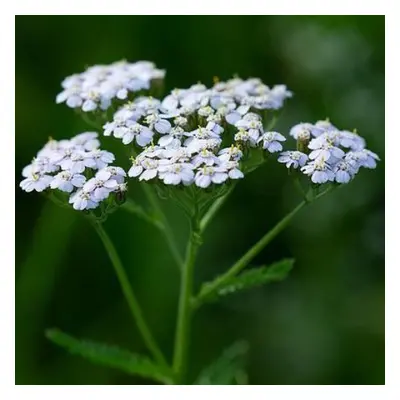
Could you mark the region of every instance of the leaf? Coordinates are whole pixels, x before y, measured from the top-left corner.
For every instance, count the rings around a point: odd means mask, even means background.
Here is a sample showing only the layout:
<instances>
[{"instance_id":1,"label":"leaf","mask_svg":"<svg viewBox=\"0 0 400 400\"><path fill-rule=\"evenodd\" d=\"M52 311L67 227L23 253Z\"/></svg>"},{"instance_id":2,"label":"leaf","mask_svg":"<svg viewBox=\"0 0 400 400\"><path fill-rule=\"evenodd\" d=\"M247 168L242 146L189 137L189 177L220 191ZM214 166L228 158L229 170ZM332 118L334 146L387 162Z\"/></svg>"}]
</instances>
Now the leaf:
<instances>
[{"instance_id":1,"label":"leaf","mask_svg":"<svg viewBox=\"0 0 400 400\"><path fill-rule=\"evenodd\" d=\"M285 259L268 266L264 266L257 268L253 268L238 275L230 278L221 283L216 289L210 292L207 292L207 286L213 283L205 283L202 287L198 298L194 300L195 304L200 302L211 301L215 301L222 297L232 294L254 287L262 285L267 283L284 280L292 268L294 263L294 259Z\"/></svg>"},{"instance_id":2,"label":"leaf","mask_svg":"<svg viewBox=\"0 0 400 400\"><path fill-rule=\"evenodd\" d=\"M70 353L82 356L94 363L105 366L118 369L130 374L152 379L168 384L172 384L172 377L170 371L165 367L157 364L147 357L132 353L127 350L101 343L77 339L56 329L51 329L46 331L46 337L53 342L69 351Z\"/></svg>"},{"instance_id":3,"label":"leaf","mask_svg":"<svg viewBox=\"0 0 400 400\"><path fill-rule=\"evenodd\" d=\"M247 376L243 368L244 357L248 351L248 347L247 343L243 341L236 342L224 351L221 356L204 369L200 373L194 384L201 385L219 385L242 384L247 384Z\"/></svg>"}]
</instances>

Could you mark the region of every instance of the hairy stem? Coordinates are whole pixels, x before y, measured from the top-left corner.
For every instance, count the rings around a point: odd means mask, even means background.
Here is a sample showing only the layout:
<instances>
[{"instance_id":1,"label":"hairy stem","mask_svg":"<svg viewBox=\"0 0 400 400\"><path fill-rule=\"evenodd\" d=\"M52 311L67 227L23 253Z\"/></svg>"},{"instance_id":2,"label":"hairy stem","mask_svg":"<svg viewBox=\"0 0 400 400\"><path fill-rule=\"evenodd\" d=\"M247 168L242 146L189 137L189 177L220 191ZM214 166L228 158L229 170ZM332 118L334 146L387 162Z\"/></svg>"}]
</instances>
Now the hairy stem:
<instances>
[{"instance_id":1,"label":"hairy stem","mask_svg":"<svg viewBox=\"0 0 400 400\"><path fill-rule=\"evenodd\" d=\"M132 315L140 332L147 347L157 361L163 365L167 366L167 363L163 355L151 333L149 328L143 316L142 312L129 281L118 254L110 238L102 226L99 222L93 222L93 226L101 239L113 266L121 287L126 300L129 306Z\"/></svg>"},{"instance_id":2,"label":"hairy stem","mask_svg":"<svg viewBox=\"0 0 400 400\"><path fill-rule=\"evenodd\" d=\"M190 323L192 310L191 307L191 302L193 287L193 278L195 262L198 250L201 243L199 222L196 215L191 223L191 230L186 252L186 257L182 272L177 324L174 351L173 368L178 385L184 383L187 361L187 353L190 330Z\"/></svg>"}]
</instances>

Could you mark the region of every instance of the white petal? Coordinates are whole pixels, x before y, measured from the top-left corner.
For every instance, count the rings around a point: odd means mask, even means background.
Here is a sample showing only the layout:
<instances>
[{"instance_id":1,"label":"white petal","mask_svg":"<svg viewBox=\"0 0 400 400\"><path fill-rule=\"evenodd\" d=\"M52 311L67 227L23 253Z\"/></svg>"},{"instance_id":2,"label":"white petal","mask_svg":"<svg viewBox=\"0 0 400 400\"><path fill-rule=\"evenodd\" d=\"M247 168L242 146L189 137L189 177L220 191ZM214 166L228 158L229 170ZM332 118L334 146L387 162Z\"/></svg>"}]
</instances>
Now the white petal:
<instances>
[{"instance_id":1,"label":"white petal","mask_svg":"<svg viewBox=\"0 0 400 400\"><path fill-rule=\"evenodd\" d=\"M203 188L207 188L211 183L211 179L210 176L203 175L199 175L195 180L195 184L199 187Z\"/></svg>"},{"instance_id":2,"label":"white petal","mask_svg":"<svg viewBox=\"0 0 400 400\"><path fill-rule=\"evenodd\" d=\"M147 181L156 177L157 175L157 169L148 169L150 170L145 170L140 177L139 180L143 180Z\"/></svg>"},{"instance_id":3,"label":"white petal","mask_svg":"<svg viewBox=\"0 0 400 400\"><path fill-rule=\"evenodd\" d=\"M129 169L128 174L129 177L136 177L142 173L143 169L144 168L140 165L134 165Z\"/></svg>"}]
</instances>

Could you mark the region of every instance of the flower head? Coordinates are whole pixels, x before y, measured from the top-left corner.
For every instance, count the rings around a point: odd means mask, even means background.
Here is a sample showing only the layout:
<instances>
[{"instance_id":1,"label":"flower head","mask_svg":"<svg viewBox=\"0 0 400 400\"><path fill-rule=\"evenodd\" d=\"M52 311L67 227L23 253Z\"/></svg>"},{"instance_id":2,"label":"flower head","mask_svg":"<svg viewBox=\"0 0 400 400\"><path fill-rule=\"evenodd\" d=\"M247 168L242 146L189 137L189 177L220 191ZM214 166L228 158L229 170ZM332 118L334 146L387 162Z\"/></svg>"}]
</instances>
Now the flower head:
<instances>
[{"instance_id":1,"label":"flower head","mask_svg":"<svg viewBox=\"0 0 400 400\"><path fill-rule=\"evenodd\" d=\"M301 171L305 174L311 177L311 181L317 184L321 184L334 181L341 184L350 182L359 171L360 167L371 168L375 168L379 158L376 154L365 148L366 144L365 140L356 133L345 130L340 130L327 120L323 121L318 121L314 124L308 123L303 123L295 125L290 131L290 135L294 137L297 141L304 140L307 144L309 155L298 151L286 151L280 154L278 162L285 163L288 168L291 167L296 168L301 167Z\"/></svg>"},{"instance_id":2,"label":"flower head","mask_svg":"<svg viewBox=\"0 0 400 400\"><path fill-rule=\"evenodd\" d=\"M282 152L278 158L278 162L286 164L286 167L289 168L291 167L295 169L299 167L303 167L307 161L309 157L305 154L299 151L284 151L286 152Z\"/></svg>"},{"instance_id":3,"label":"flower head","mask_svg":"<svg viewBox=\"0 0 400 400\"><path fill-rule=\"evenodd\" d=\"M22 172L24 179L20 182L20 187L27 192L36 191L41 192L48 189L57 190L71 194L69 202L76 210L92 209L97 207L101 201L107 198L111 193L121 191L124 187L126 173L122 168L108 165L116 159L113 154L98 148L100 144L97 138L97 132L84 132L68 140L56 141L52 139L39 151L37 157L33 159L32 163L25 167ZM97 171L94 177L92 171Z\"/></svg>"},{"instance_id":4,"label":"flower head","mask_svg":"<svg viewBox=\"0 0 400 400\"><path fill-rule=\"evenodd\" d=\"M63 91L56 96L56 103L66 103L68 107L75 108L80 108L85 112L90 112L99 109L105 110L109 107L114 99L123 100L127 99L130 93L149 89L153 80L164 79L165 71L156 68L154 64L146 61L131 63L122 61L107 65L98 65L90 67L82 73L72 75L66 78L62 83Z\"/></svg>"}]
</instances>

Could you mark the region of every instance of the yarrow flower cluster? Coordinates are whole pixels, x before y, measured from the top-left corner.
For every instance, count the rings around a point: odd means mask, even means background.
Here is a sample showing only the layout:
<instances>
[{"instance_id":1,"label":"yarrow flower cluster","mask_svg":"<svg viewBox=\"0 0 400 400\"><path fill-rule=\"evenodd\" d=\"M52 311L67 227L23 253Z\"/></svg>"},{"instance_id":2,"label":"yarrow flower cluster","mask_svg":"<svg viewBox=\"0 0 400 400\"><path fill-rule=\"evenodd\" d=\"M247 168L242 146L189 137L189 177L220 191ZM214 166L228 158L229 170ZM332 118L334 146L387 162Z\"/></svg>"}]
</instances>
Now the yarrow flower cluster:
<instances>
[{"instance_id":1,"label":"yarrow flower cluster","mask_svg":"<svg viewBox=\"0 0 400 400\"><path fill-rule=\"evenodd\" d=\"M237 78L224 82L218 82L210 89L201 84L196 84L187 89L175 89L161 101L150 97L140 97L122 106L114 115L113 121L104 124L104 135L117 137L125 144L134 143L144 149L133 161L133 167L128 171L129 176L148 181L157 178L167 185L192 184L205 189L212 184L221 184L230 179L241 179L244 175L240 168L244 149L259 147L270 153L283 150L281 142L287 140L280 133L264 131L261 114L265 110L274 111L283 106L284 100L292 95L283 84L270 88L257 79L243 80Z\"/></svg>"},{"instance_id":2,"label":"yarrow flower cluster","mask_svg":"<svg viewBox=\"0 0 400 400\"><path fill-rule=\"evenodd\" d=\"M314 124L308 123L301 123L296 125L291 129L290 134L297 142L303 148L303 152L299 151L285 151L280 154L278 161L285 164L289 168L295 169L300 168L301 172L311 177L311 181L316 184L322 184L328 182L347 183L354 178L361 168L368 168L372 169L376 167L376 161L380 160L377 155L366 148L366 143L364 139L356 133L345 130L340 130L328 121L319 121Z\"/></svg>"},{"instance_id":3,"label":"yarrow flower cluster","mask_svg":"<svg viewBox=\"0 0 400 400\"><path fill-rule=\"evenodd\" d=\"M143 181L181 187L190 185L203 189L211 188L243 178L246 173L261 165L270 154L279 154L277 161L310 177L312 184L323 184L328 182L349 183L361 168L375 168L379 157L367 149L365 140L356 133L338 129L328 121L298 124L291 129L289 135L297 141L297 150L284 150L285 135L271 129L274 115L292 95L285 85L267 86L258 78L246 79L234 78L224 82L215 82L211 89L200 83L185 89L174 89L163 99L139 95L133 97L128 94L150 88L152 81L164 78L165 71L157 69L153 63L145 61L130 63L124 61L106 65L98 65L88 68L85 72L67 77L62 84L64 90L57 97L57 102L65 102L71 108L81 108L86 112L112 107L116 110L111 121L104 123L105 114L96 115L96 121L103 120L103 136L113 136L131 147L133 157L128 176ZM120 193L126 190L125 172L122 168L109 166L115 159L113 154L100 149L100 144L96 132L85 132L69 140L49 141L29 166L23 169L24 180L19 184L26 192L56 189L70 194L69 202L78 210L97 208L112 193ZM119 100L126 100L125 104L116 108Z\"/></svg>"},{"instance_id":4,"label":"yarrow flower cluster","mask_svg":"<svg viewBox=\"0 0 400 400\"><path fill-rule=\"evenodd\" d=\"M113 154L99 148L100 144L97 132L84 132L74 137L70 140L62 140L58 141L51 139L38 153L31 163L23 169L22 174L25 179L21 181L20 187L27 192L37 191L42 192L48 189L57 189L70 195L69 202L75 210L96 209L102 201L108 198L111 193L121 193L127 190L125 181L126 173L122 168L108 165L116 160Z\"/></svg>"},{"instance_id":5,"label":"yarrow flower cluster","mask_svg":"<svg viewBox=\"0 0 400 400\"><path fill-rule=\"evenodd\" d=\"M85 112L89 112L98 109L105 110L110 106L113 99L126 100L131 92L136 92L149 89L153 80L163 79L165 75L165 70L157 69L153 63L146 61L141 61L134 63L129 63L125 61L121 61L108 65L97 65L90 67L82 73L69 76L62 83L63 91L57 95L56 102L61 103L65 102L70 108L80 108Z\"/></svg>"}]
</instances>

